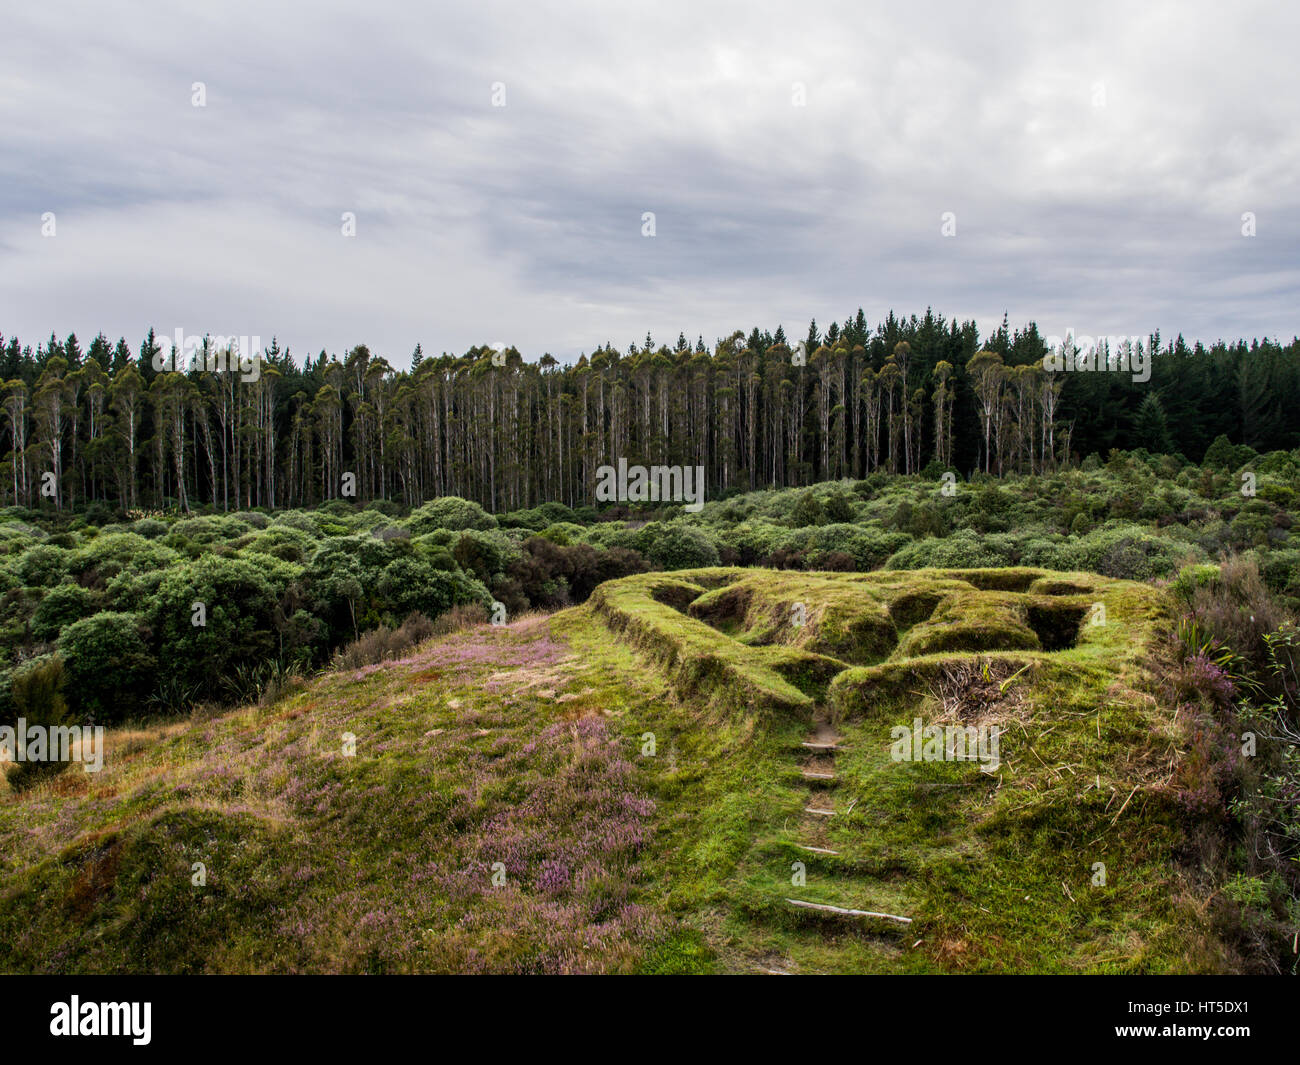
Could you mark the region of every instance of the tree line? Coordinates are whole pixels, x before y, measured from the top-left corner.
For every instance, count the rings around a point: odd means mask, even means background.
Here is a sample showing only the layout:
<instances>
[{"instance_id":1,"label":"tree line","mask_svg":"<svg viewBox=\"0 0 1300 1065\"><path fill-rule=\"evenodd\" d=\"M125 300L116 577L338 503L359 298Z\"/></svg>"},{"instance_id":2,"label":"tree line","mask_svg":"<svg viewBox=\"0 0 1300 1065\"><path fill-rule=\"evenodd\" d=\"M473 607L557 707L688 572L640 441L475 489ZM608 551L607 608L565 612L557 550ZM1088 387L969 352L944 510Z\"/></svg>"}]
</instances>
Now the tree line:
<instances>
[{"instance_id":1,"label":"tree line","mask_svg":"<svg viewBox=\"0 0 1300 1065\"><path fill-rule=\"evenodd\" d=\"M150 331L137 350L99 334L84 349L75 335L30 346L0 335L0 379L3 383L0 503L61 508L99 502L124 509L300 507L340 498L385 499L410 505L453 494L502 512L554 500L574 506L593 503L598 468L618 462L704 467L709 495L889 472L1040 472L1120 448L1178 455L1197 463L1216 436L1266 452L1300 446L1300 341L1166 342L1153 333L1130 351L1096 351L1093 370L1060 371L1035 323L1012 331L1007 321L982 341L975 322L890 314L871 329L862 309L822 332L814 320L801 339L757 328L706 342L656 345L650 335L622 351L607 341L566 366L549 354L526 360L517 349L476 346L462 354L427 357L417 345L409 369L398 369L364 345L298 362L273 339L250 375L206 337L192 359L170 363L170 342ZM1149 381L1110 368L1140 355L1150 364Z\"/></svg>"}]
</instances>

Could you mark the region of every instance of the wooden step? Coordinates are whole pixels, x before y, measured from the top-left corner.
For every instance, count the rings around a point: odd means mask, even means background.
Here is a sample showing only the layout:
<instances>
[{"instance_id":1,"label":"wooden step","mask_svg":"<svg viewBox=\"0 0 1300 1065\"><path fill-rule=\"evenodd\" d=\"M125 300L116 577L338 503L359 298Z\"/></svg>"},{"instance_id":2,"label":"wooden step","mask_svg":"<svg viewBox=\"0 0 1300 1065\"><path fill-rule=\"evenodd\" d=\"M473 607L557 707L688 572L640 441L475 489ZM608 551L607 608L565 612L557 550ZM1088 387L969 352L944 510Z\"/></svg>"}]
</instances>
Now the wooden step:
<instances>
[{"instance_id":1,"label":"wooden step","mask_svg":"<svg viewBox=\"0 0 1300 1065\"><path fill-rule=\"evenodd\" d=\"M809 807L804 808L804 812L812 815L829 817L834 816L835 812L834 810L820 808Z\"/></svg>"},{"instance_id":2,"label":"wooden step","mask_svg":"<svg viewBox=\"0 0 1300 1065\"><path fill-rule=\"evenodd\" d=\"M786 902L796 907L833 914L839 916L880 918L904 924L912 924L912 918L871 911L844 908L801 900L786 898Z\"/></svg>"},{"instance_id":3,"label":"wooden step","mask_svg":"<svg viewBox=\"0 0 1300 1065\"><path fill-rule=\"evenodd\" d=\"M809 741L802 741L801 746L807 749L819 751L836 751L842 749L837 743L821 743Z\"/></svg>"},{"instance_id":4,"label":"wooden step","mask_svg":"<svg viewBox=\"0 0 1300 1065\"><path fill-rule=\"evenodd\" d=\"M820 772L804 769L800 772L804 779L815 780L823 780L832 781L836 779L836 775L832 772Z\"/></svg>"},{"instance_id":5,"label":"wooden step","mask_svg":"<svg viewBox=\"0 0 1300 1065\"><path fill-rule=\"evenodd\" d=\"M831 855L837 856L839 852L834 850L806 845L795 844L796 847L805 851L818 854Z\"/></svg>"}]
</instances>

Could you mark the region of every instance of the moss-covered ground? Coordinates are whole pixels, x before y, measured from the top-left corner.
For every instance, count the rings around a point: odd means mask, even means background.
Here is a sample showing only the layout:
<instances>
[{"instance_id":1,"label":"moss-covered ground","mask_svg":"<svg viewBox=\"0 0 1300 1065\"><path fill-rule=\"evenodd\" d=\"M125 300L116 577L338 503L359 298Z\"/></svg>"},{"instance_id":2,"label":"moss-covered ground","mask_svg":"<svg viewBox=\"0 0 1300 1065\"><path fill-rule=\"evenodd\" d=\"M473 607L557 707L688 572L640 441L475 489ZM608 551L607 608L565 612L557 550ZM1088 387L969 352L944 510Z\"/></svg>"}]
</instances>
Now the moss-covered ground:
<instances>
[{"instance_id":1,"label":"moss-covered ground","mask_svg":"<svg viewBox=\"0 0 1300 1065\"><path fill-rule=\"evenodd\" d=\"M272 705L113 732L102 773L76 767L0 800L0 971L990 972L1178 972L1220 970L1229 964L1178 864L1186 829L1170 782L1186 745L1182 722L1154 696L1153 657L1171 622L1164 594L1144 584L1027 569L820 574L726 568L646 574L603 585L585 606L429 641L402 660L321 677ZM899 760L895 729L916 724L998 732L998 761ZM911 917L911 924L794 908L787 899ZM837 737L833 755L802 746L820 732Z\"/></svg>"}]
</instances>

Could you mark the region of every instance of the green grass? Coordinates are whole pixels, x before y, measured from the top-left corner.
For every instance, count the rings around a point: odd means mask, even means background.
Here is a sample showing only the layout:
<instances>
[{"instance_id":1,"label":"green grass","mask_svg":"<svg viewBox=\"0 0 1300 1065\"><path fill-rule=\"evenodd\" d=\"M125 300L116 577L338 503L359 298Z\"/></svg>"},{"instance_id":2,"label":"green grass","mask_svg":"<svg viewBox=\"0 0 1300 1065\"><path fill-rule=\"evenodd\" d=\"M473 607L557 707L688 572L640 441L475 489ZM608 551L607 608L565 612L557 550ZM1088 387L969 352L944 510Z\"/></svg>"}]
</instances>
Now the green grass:
<instances>
[{"instance_id":1,"label":"green grass","mask_svg":"<svg viewBox=\"0 0 1300 1065\"><path fill-rule=\"evenodd\" d=\"M398 662L326 675L278 704L113 733L102 774L72 768L26 791L0 797L0 970L8 972L407 972L1192 972L1229 965L1176 861L1186 832L1167 784L1187 738L1154 694L1149 656L1171 624L1164 594L1142 584L1028 569L817 574L717 568L632 577L602 586L584 607L428 642ZM891 760L891 728L969 711L971 721L1005 727L996 774L968 762ZM808 785L798 770L813 719L834 717L842 740L833 786ZM913 917L912 925L833 918L789 907L786 897ZM836 856L807 853L803 808L821 794L838 810L817 839ZM912 656L914 633L960 630L942 650ZM1080 617L1073 646L1044 651L1038 632L1066 630ZM796 602L806 608L803 626L782 625ZM206 864L207 885L192 885L194 862ZM357 756L343 755L343 733L357 736ZM1091 885L1095 863L1106 863L1106 886ZM1105 605L1105 624L1088 624L1094 602ZM496 861L506 866L506 884L491 882ZM790 882L799 862L807 883Z\"/></svg>"}]
</instances>

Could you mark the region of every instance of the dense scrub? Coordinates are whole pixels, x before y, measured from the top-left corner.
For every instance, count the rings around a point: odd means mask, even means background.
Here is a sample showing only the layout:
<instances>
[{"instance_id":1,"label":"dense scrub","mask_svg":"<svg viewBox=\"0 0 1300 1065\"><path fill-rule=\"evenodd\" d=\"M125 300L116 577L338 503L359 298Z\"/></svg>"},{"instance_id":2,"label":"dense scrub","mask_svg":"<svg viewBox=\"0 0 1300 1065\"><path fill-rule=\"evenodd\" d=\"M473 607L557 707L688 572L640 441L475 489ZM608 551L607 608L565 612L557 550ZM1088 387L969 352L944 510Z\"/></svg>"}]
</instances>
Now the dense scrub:
<instances>
[{"instance_id":1,"label":"dense scrub","mask_svg":"<svg viewBox=\"0 0 1300 1065\"><path fill-rule=\"evenodd\" d=\"M1115 453L1109 462L1044 476L944 483L938 478L881 475L793 490L758 491L709 502L695 515L672 505L633 511L625 505L574 510L557 503L496 515L465 499L441 498L407 512L392 503L352 504L338 500L311 511L115 515L100 505L71 516L11 507L0 516L0 716L13 716L13 673L33 662L46 662L74 717L101 722L187 707L198 701L233 702L253 695L286 674L320 667L337 650L381 627L396 631L413 613L431 618L470 603L512 617L530 609L554 609L584 601L601 582L633 573L721 565L821 571L1017 566L1088 571L1119 579L1161 579L1230 551L1254 560L1270 593L1284 606L1300 605L1300 543L1292 545L1300 464L1292 452L1255 456L1249 449L1225 447L1205 467L1180 466L1168 457ZM1254 475L1253 495L1242 493L1244 472Z\"/></svg>"},{"instance_id":2,"label":"dense scrub","mask_svg":"<svg viewBox=\"0 0 1300 1065\"><path fill-rule=\"evenodd\" d=\"M172 518L150 515L96 524L92 513L55 525L38 514L11 508L0 525L0 640L0 721L17 715L13 681L39 664L52 674L51 686L76 721L111 723L152 713L184 710L200 702L233 703L252 697L289 674L322 666L340 648L349 660L376 654L392 633L412 633L398 640L404 647L435 631L418 622L472 606L486 619L497 601L511 617L532 607L555 608L586 597L599 582L648 567L639 554L625 550L561 545L519 528L506 530L474 503L444 498L402 517L336 503L317 511L251 512ZM27 720L52 713L32 704Z\"/></svg>"}]
</instances>

